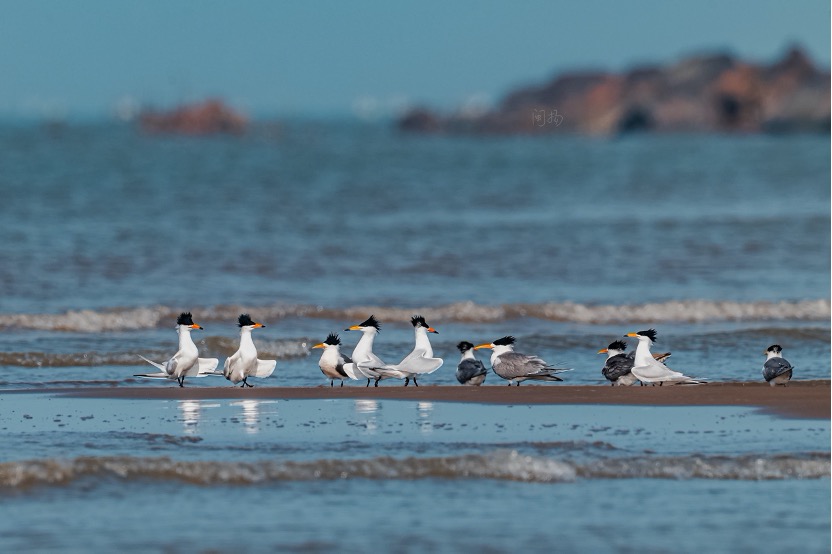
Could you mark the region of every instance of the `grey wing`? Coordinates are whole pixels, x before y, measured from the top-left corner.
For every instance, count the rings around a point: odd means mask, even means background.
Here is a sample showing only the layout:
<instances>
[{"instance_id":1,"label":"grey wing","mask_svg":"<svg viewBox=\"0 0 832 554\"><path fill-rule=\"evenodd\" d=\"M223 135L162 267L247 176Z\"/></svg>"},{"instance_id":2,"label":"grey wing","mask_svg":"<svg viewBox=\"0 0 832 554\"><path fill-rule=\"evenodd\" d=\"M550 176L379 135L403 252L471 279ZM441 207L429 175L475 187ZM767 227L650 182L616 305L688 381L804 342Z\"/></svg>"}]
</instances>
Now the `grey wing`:
<instances>
[{"instance_id":1,"label":"grey wing","mask_svg":"<svg viewBox=\"0 0 832 554\"><path fill-rule=\"evenodd\" d=\"M350 377L344 369L344 365L347 363L352 363L352 360L348 356L341 354L336 364L335 368L338 373L339 374L344 377Z\"/></svg>"},{"instance_id":2,"label":"grey wing","mask_svg":"<svg viewBox=\"0 0 832 554\"><path fill-rule=\"evenodd\" d=\"M463 384L469 380L477 376L486 374L487 370L481 361L477 360L466 359L461 361L458 366L456 374L457 380Z\"/></svg>"},{"instance_id":3,"label":"grey wing","mask_svg":"<svg viewBox=\"0 0 832 554\"><path fill-rule=\"evenodd\" d=\"M634 359L628 355L622 354L618 354L618 355L611 357L607 360L603 369L602 368L602 373L609 381L615 381L619 378L630 373L634 364Z\"/></svg>"},{"instance_id":4,"label":"grey wing","mask_svg":"<svg viewBox=\"0 0 832 554\"><path fill-rule=\"evenodd\" d=\"M178 366L178 362L175 356L169 360L165 365L166 365L165 370L169 375L174 375L177 367Z\"/></svg>"},{"instance_id":5,"label":"grey wing","mask_svg":"<svg viewBox=\"0 0 832 554\"><path fill-rule=\"evenodd\" d=\"M766 381L770 381L776 377L794 369L789 362L783 358L771 358L765 362L763 370L763 375Z\"/></svg>"},{"instance_id":6,"label":"grey wing","mask_svg":"<svg viewBox=\"0 0 832 554\"><path fill-rule=\"evenodd\" d=\"M538 357L512 352L508 352L498 357L494 370L501 376L505 378L511 378L530 375L538 372L546 368L546 363Z\"/></svg>"}]
</instances>

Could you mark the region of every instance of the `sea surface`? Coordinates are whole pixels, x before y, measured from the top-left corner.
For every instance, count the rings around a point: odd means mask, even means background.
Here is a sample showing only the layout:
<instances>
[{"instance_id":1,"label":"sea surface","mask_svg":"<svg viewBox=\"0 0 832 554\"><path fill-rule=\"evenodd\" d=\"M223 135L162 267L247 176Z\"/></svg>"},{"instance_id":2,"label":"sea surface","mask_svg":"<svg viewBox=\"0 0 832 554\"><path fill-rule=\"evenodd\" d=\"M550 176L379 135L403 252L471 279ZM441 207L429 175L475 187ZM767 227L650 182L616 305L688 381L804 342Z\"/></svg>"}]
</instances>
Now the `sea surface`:
<instances>
[{"instance_id":1,"label":"sea surface","mask_svg":"<svg viewBox=\"0 0 832 554\"><path fill-rule=\"evenodd\" d=\"M224 359L238 348L237 316L244 311L267 326L253 332L260 357L278 360L276 373L254 386L327 386L312 346L337 331L349 355L359 334L343 330L373 314L383 323L374 351L395 364L413 347L412 315L421 314L440 333L429 337L445 365L419 384L454 385L459 340L481 343L513 334L519 350L571 369L561 384L603 384L601 347L631 331L657 329L655 351L672 352L668 366L708 381L759 381L765 347L780 343L799 380L830 378L830 140L824 136L631 136L613 139L570 137L410 136L375 123L291 121L257 125L245 136L184 137L142 134L129 125L102 123L53 125L19 122L0 123L0 506L0 551L544 552L793 551L797 535L805 552L829 552L829 421L781 419L746 408L684 408L472 405L395 401L191 401L88 399L54 393L55 388L177 386L172 382L146 381L133 375L154 370L137 356L163 361L176 351L175 316L188 310L205 330L193 332L202 356ZM186 379L187 387L229 387L222 378ZM492 372L484 386L505 385Z\"/></svg>"}]
</instances>

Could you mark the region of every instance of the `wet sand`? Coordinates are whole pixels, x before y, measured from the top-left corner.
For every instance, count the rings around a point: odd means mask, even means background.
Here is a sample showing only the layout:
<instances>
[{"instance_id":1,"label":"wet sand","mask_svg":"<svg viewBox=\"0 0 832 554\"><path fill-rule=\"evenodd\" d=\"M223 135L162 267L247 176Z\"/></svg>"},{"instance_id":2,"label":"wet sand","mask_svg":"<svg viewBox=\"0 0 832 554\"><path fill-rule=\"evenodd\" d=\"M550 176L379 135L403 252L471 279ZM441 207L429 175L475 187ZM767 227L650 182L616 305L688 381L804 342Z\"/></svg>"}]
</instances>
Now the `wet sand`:
<instances>
[{"instance_id":1,"label":"wet sand","mask_svg":"<svg viewBox=\"0 0 832 554\"><path fill-rule=\"evenodd\" d=\"M628 387L561 385L508 387L495 385L478 387L450 386L395 386L384 384L378 388L349 385L342 387L278 387L260 386L244 389L236 387L181 387L169 384L151 387L67 389L38 389L30 392L62 394L76 397L179 400L186 399L365 399L487 403L498 404L552 404L672 406L746 406L757 407L767 412L787 417L825 419L830 418L830 380L815 380L811 381L794 381L785 387L770 387L767 383L750 382L714 383L696 386Z\"/></svg>"}]
</instances>

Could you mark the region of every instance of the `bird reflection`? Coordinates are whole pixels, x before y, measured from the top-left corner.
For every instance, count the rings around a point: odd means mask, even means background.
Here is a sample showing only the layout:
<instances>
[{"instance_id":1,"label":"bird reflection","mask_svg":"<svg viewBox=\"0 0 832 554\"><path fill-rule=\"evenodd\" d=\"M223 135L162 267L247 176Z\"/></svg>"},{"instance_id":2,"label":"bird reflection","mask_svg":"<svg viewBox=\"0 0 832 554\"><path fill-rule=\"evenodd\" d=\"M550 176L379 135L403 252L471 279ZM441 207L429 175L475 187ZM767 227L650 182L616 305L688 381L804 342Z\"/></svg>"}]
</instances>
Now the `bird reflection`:
<instances>
[{"instance_id":1,"label":"bird reflection","mask_svg":"<svg viewBox=\"0 0 832 554\"><path fill-rule=\"evenodd\" d=\"M434 406L432 402L418 402L417 407L419 418L419 428L421 433L424 434L432 433L433 427L430 418Z\"/></svg>"},{"instance_id":2,"label":"bird reflection","mask_svg":"<svg viewBox=\"0 0 832 554\"><path fill-rule=\"evenodd\" d=\"M183 431L187 434L194 434L197 432L200 415L200 401L196 400L180 400L178 403L178 407L181 413L181 418L183 425Z\"/></svg>"},{"instance_id":3,"label":"bird reflection","mask_svg":"<svg viewBox=\"0 0 832 554\"><path fill-rule=\"evenodd\" d=\"M231 403L231 406L238 406L242 408L242 419L245 431L248 434L257 434L260 430L260 412L262 402L259 400L251 399L247 399Z\"/></svg>"},{"instance_id":4,"label":"bird reflection","mask_svg":"<svg viewBox=\"0 0 832 554\"><path fill-rule=\"evenodd\" d=\"M358 399L354 401L355 403L355 410L357 414L365 416L363 422L367 431L371 433L375 432L378 426L376 415L380 406L378 402L374 400L360 400Z\"/></svg>"}]
</instances>

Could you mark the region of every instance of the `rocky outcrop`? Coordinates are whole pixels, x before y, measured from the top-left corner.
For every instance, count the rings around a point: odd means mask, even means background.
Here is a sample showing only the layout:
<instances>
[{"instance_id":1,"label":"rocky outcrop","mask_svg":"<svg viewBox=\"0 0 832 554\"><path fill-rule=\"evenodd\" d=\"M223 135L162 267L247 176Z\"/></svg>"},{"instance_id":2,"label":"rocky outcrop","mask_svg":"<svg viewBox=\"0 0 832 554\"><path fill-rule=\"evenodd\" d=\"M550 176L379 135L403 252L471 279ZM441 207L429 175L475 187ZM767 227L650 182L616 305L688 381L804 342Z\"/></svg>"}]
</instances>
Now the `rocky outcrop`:
<instances>
[{"instance_id":1,"label":"rocky outcrop","mask_svg":"<svg viewBox=\"0 0 832 554\"><path fill-rule=\"evenodd\" d=\"M240 134L246 130L247 124L246 118L219 100L207 100L202 102L180 106L170 111L147 110L142 112L139 117L139 123L142 130L152 133L168 133L194 135L201 135L221 133Z\"/></svg>"},{"instance_id":2,"label":"rocky outcrop","mask_svg":"<svg viewBox=\"0 0 832 554\"><path fill-rule=\"evenodd\" d=\"M667 66L638 67L624 73L586 72L564 73L541 85L522 88L509 93L496 108L478 116L440 115L424 108L408 113L398 121L399 129L420 132L541 134L548 133L578 133L596 135L608 135L641 131L656 132L830 132L830 73L817 68L801 49L792 47L782 59L770 65L753 64L726 54L693 56Z\"/></svg>"}]
</instances>

